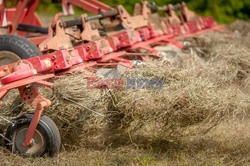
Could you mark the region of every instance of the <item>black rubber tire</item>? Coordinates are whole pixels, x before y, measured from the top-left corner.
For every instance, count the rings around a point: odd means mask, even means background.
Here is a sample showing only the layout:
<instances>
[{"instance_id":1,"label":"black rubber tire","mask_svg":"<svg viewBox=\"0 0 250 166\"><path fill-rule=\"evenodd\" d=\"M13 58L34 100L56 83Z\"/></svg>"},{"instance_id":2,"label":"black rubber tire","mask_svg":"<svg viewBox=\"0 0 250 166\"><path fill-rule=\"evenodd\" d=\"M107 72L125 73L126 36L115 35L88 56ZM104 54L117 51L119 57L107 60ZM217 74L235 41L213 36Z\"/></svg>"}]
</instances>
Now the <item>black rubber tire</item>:
<instances>
[{"instance_id":1,"label":"black rubber tire","mask_svg":"<svg viewBox=\"0 0 250 166\"><path fill-rule=\"evenodd\" d=\"M15 35L11 35L7 34L5 35L1 35L0 38L0 51L9 51L14 53L22 59L26 59L35 56L39 56L43 54L39 51L38 47L27 39L23 37Z\"/></svg>"},{"instance_id":2,"label":"black rubber tire","mask_svg":"<svg viewBox=\"0 0 250 166\"><path fill-rule=\"evenodd\" d=\"M52 157L56 155L59 151L61 143L61 139L59 130L55 123L48 117L44 115L40 118L40 120L36 130L40 130L39 131L43 136L45 139L45 147L43 151L38 154L33 154L29 156L33 157L39 157L48 156ZM27 126L29 125L32 119L33 114L26 114L19 117L14 120L14 125L10 125L7 129L6 134L6 138L13 141L14 135L18 129L23 128L21 127ZM9 142L5 142L6 147L11 151L14 153L21 153L15 149L13 149L13 145L10 145ZM24 155L26 154L21 154Z\"/></svg>"}]
</instances>

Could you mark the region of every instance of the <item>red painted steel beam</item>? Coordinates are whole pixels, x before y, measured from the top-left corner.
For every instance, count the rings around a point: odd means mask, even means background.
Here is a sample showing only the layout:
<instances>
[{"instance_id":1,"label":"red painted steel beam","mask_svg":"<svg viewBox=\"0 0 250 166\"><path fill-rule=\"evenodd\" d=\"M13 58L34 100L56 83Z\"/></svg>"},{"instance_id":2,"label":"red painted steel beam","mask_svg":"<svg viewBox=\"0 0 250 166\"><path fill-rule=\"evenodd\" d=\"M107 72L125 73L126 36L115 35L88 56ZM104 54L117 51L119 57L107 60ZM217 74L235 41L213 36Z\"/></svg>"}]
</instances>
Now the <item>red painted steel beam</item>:
<instances>
[{"instance_id":1,"label":"red painted steel beam","mask_svg":"<svg viewBox=\"0 0 250 166\"><path fill-rule=\"evenodd\" d=\"M9 27L8 32L8 33L13 34L14 34L17 28L17 27L21 20L21 18L23 14L24 10L26 7L28 3L28 0L23 0L19 1L16 9L15 16L15 18L14 16L11 23L13 24Z\"/></svg>"},{"instance_id":2,"label":"red painted steel beam","mask_svg":"<svg viewBox=\"0 0 250 166\"><path fill-rule=\"evenodd\" d=\"M100 8L101 10L101 8L92 3L85 0L68 0L69 4L70 2L71 4L83 9L90 12L94 14L98 14L99 10Z\"/></svg>"},{"instance_id":3,"label":"red painted steel beam","mask_svg":"<svg viewBox=\"0 0 250 166\"><path fill-rule=\"evenodd\" d=\"M1 0L0 3L0 19L1 17L0 22L0 27L6 26L7 24L7 18L5 8L4 0Z\"/></svg>"},{"instance_id":4,"label":"red painted steel beam","mask_svg":"<svg viewBox=\"0 0 250 166\"><path fill-rule=\"evenodd\" d=\"M42 35L44 36L39 36L28 38L28 40L29 40L36 45L39 45L40 44L48 38L48 36L46 35Z\"/></svg>"},{"instance_id":5,"label":"red painted steel beam","mask_svg":"<svg viewBox=\"0 0 250 166\"><path fill-rule=\"evenodd\" d=\"M37 75L30 77L20 80L4 85L0 88L0 93L2 93L9 90L24 86L38 81L45 80L51 78L52 78L56 75L52 74L48 74L44 75Z\"/></svg>"},{"instance_id":6,"label":"red painted steel beam","mask_svg":"<svg viewBox=\"0 0 250 166\"><path fill-rule=\"evenodd\" d=\"M28 24L32 24L34 16L34 14L38 5L40 0L32 0L30 3L30 5L24 17L21 21L21 23ZM18 8L17 9L18 11Z\"/></svg>"}]
</instances>

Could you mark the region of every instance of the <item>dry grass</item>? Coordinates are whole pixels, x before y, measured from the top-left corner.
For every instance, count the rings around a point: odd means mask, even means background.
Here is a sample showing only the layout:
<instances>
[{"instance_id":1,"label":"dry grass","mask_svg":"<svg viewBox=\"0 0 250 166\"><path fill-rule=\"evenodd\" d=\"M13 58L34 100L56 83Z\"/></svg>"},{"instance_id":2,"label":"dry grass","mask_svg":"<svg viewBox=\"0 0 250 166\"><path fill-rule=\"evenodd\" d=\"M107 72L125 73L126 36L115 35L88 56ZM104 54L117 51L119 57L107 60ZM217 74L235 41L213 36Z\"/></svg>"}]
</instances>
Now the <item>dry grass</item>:
<instances>
[{"instance_id":1,"label":"dry grass","mask_svg":"<svg viewBox=\"0 0 250 166\"><path fill-rule=\"evenodd\" d=\"M85 165L132 165L248 165L250 161L250 137L249 132L250 126L249 122L250 114L250 51L248 33L249 22L236 22L229 27L234 33L226 34L217 32L213 32L185 40L190 42L191 46L182 51L171 47L164 47L165 51L161 53L164 57L159 61L154 61L144 66L127 71L122 77L153 78L163 78L163 88L158 90L150 89L129 89L106 91L108 90L94 90L86 89L86 81L82 75L72 75L64 79L55 80L54 93L47 89L42 92L53 101L53 106L47 109L45 113L54 119L61 131L63 139L62 151L55 159L43 158L31 159L13 155L4 149L0 150L2 158L2 164L29 165ZM102 113L106 117L101 117L91 113L85 109L63 99L63 97L69 98L91 109ZM6 114L16 92L12 92L2 104L1 112ZM13 110L11 116L21 114ZM31 109L25 105L24 112ZM169 50L175 50L172 54Z\"/></svg>"}]
</instances>

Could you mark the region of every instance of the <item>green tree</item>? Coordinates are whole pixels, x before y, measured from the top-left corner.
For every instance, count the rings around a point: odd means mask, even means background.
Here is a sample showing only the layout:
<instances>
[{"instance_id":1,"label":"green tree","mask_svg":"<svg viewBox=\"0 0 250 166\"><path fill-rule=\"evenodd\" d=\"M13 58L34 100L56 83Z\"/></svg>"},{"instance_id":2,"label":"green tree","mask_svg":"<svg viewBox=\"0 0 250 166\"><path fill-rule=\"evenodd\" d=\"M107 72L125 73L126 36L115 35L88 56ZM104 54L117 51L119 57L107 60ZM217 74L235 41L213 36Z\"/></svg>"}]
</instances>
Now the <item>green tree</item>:
<instances>
[{"instance_id":1,"label":"green tree","mask_svg":"<svg viewBox=\"0 0 250 166\"><path fill-rule=\"evenodd\" d=\"M229 23L237 19L241 19L248 20L250 17L250 0L184 0L187 3L188 7L196 12L200 15L208 16L212 16L220 23ZM54 14L61 11L61 8L60 3L54 4L56 3L52 3L52 0L40 0L39 6L38 7L38 11L40 12L44 12ZM135 3L142 2L139 0L99 0L111 6L116 6L120 4L121 4L131 13L132 13L134 6ZM167 1L160 0L156 0L154 1L157 5L161 6L168 3L175 4L181 2L182 0L165 0ZM17 5L18 0L5 0L5 2L8 7L12 7ZM81 10L80 10L80 12L85 12ZM78 11L79 14L79 8L77 11ZM153 1L148 0L151 2Z\"/></svg>"}]
</instances>

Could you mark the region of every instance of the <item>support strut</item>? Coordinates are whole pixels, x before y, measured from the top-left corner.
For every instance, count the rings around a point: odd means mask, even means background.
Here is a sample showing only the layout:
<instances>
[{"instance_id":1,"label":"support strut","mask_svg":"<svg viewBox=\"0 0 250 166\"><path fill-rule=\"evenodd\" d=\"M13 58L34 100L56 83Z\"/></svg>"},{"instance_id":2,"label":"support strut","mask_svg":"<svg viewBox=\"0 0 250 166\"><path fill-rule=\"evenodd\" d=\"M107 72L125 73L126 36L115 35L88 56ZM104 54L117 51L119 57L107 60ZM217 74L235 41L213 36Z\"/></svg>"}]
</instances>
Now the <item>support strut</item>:
<instances>
[{"instance_id":1,"label":"support strut","mask_svg":"<svg viewBox=\"0 0 250 166\"><path fill-rule=\"evenodd\" d=\"M32 105L32 106L36 107L32 120L30 124L25 138L23 141L23 146L26 147L32 144L32 138L35 132L37 126L39 122L41 116L43 112L44 108L48 107L51 105L51 101L46 99L41 95L39 93L37 89L33 86L27 87L28 86L24 86L18 88L23 101L28 104Z\"/></svg>"}]
</instances>

